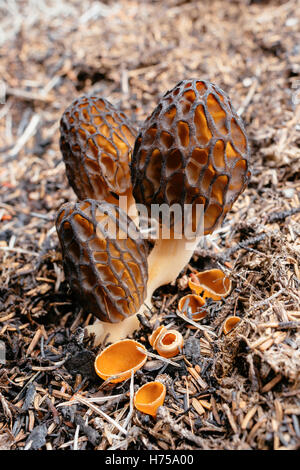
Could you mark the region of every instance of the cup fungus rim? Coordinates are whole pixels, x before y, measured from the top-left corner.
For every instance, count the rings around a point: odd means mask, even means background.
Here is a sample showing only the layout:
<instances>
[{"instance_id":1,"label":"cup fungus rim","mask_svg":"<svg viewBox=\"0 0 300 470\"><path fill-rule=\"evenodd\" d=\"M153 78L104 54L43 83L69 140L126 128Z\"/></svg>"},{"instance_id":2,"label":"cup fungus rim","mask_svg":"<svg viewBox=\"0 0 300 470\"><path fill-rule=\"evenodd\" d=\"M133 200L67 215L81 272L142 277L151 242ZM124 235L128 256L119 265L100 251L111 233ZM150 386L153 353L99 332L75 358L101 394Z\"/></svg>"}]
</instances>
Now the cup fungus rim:
<instances>
[{"instance_id":1,"label":"cup fungus rim","mask_svg":"<svg viewBox=\"0 0 300 470\"><path fill-rule=\"evenodd\" d=\"M164 325L160 325L155 329L149 337L149 342L153 349L156 349L156 345L159 337L165 330L167 330L165 326Z\"/></svg>"}]
</instances>

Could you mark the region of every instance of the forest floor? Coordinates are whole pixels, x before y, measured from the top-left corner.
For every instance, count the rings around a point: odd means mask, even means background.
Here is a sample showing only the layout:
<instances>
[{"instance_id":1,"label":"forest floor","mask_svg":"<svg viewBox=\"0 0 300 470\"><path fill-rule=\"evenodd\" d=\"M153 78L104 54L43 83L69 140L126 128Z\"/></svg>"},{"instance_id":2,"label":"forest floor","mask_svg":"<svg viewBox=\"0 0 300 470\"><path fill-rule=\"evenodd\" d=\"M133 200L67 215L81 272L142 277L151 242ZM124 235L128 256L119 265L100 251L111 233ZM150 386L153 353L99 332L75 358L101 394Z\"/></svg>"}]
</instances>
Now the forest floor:
<instances>
[{"instance_id":1,"label":"forest floor","mask_svg":"<svg viewBox=\"0 0 300 470\"><path fill-rule=\"evenodd\" d=\"M0 105L0 367L0 449L266 449L298 449L300 442L300 335L300 267L300 4L298 0L280 1L186 1L182 0L150 1L125 0L98 2L90 0L15 0L0 3L0 93L6 88L6 97ZM133 379L119 384L106 384L94 373L93 362L98 349L83 339L82 330L95 319L73 302L63 273L61 252L54 224L57 209L66 201L75 201L76 197L68 184L59 147L59 120L64 110L76 97L86 93L99 94L120 108L139 126L156 105L162 95L181 80L195 77L212 81L228 93L236 109L244 121L251 145L251 181L219 229L206 238L176 282L154 292L151 325L172 323L184 336L185 344L181 355L176 359L178 367L150 358ZM225 300L212 303L202 324L211 327L205 330L188 328L188 323L176 315L177 301L189 292L187 277L192 271L220 267L233 281L232 292ZM157 377L167 385L166 398L156 420L131 408L132 391ZM243 320L227 337L222 332L223 321L233 313ZM151 330L145 324L134 336L152 352L147 338ZM72 406L62 405L75 395L80 398Z\"/></svg>"}]
</instances>

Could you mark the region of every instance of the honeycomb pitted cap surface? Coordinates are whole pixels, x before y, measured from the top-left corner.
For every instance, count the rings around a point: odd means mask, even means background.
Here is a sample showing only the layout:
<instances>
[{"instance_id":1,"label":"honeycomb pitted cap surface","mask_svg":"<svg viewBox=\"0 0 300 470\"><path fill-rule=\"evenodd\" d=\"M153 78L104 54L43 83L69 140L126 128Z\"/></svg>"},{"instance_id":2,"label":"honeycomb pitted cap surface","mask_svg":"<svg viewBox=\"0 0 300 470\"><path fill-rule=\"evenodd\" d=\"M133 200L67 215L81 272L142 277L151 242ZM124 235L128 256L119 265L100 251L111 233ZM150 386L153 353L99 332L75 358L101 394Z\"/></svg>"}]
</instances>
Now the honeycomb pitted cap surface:
<instances>
[{"instance_id":1,"label":"honeycomb pitted cap surface","mask_svg":"<svg viewBox=\"0 0 300 470\"><path fill-rule=\"evenodd\" d=\"M131 173L133 188L133 194L137 203L144 204L147 208L149 217L151 213L151 204L180 204L183 210L185 204L189 204L194 208L196 204L203 204L204 212L204 234L211 233L223 219L239 195L245 188L250 177L249 164L250 149L242 121L233 108L228 95L215 85L205 80L190 79L181 82L165 94L151 115L145 121L136 139L131 162Z\"/></svg>"},{"instance_id":2,"label":"honeycomb pitted cap surface","mask_svg":"<svg viewBox=\"0 0 300 470\"><path fill-rule=\"evenodd\" d=\"M98 200L106 199L110 192L121 195L131 188L129 165L132 148L137 132L123 113L116 109L113 105L103 98L92 96L82 96L74 101L64 112L60 124L60 147L66 167L66 171L69 183L80 200L91 198Z\"/></svg>"},{"instance_id":3,"label":"honeycomb pitted cap surface","mask_svg":"<svg viewBox=\"0 0 300 470\"><path fill-rule=\"evenodd\" d=\"M62 250L63 262L65 274L73 293L86 312L91 312L103 321L111 323L118 322L136 313L146 297L146 289L148 277L147 250L144 240L132 220L118 206L105 202L100 202L90 199L81 202L64 204L57 213L56 227Z\"/></svg>"}]
</instances>

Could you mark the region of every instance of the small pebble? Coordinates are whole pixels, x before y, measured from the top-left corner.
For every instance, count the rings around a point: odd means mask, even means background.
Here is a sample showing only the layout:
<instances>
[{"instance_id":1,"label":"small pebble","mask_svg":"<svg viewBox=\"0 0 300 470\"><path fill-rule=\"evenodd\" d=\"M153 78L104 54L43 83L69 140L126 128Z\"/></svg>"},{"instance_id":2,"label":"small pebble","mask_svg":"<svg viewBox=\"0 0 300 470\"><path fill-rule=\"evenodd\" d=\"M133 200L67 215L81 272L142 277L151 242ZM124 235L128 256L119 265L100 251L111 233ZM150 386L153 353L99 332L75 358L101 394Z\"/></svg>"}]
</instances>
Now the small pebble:
<instances>
[{"instance_id":1,"label":"small pebble","mask_svg":"<svg viewBox=\"0 0 300 470\"><path fill-rule=\"evenodd\" d=\"M157 360L149 360L151 361L147 361L143 368L145 370L150 371L154 371L160 369L163 365L164 364L163 361Z\"/></svg>"},{"instance_id":2,"label":"small pebble","mask_svg":"<svg viewBox=\"0 0 300 470\"><path fill-rule=\"evenodd\" d=\"M242 81L244 87L248 87L247 88L251 86L253 81L252 80L250 77L248 77L244 79L243 82Z\"/></svg>"},{"instance_id":3,"label":"small pebble","mask_svg":"<svg viewBox=\"0 0 300 470\"><path fill-rule=\"evenodd\" d=\"M288 189L283 189L282 192L283 196L287 198L292 198L294 196L295 192L294 188L286 188Z\"/></svg>"},{"instance_id":4,"label":"small pebble","mask_svg":"<svg viewBox=\"0 0 300 470\"><path fill-rule=\"evenodd\" d=\"M298 18L292 17L294 18L288 18L285 23L285 25L289 27L294 26L297 24L298 24Z\"/></svg>"}]
</instances>

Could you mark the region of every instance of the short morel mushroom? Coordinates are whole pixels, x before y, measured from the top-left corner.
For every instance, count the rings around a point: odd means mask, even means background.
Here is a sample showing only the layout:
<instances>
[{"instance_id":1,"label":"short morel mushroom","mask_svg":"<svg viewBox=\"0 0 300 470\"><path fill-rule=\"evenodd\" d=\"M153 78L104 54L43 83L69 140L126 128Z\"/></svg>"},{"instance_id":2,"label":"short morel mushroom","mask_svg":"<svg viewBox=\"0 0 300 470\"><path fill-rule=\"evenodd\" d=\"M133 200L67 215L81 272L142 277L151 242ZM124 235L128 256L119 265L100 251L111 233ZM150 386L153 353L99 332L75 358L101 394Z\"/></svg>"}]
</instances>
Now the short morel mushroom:
<instances>
[{"instance_id":1,"label":"short morel mushroom","mask_svg":"<svg viewBox=\"0 0 300 470\"><path fill-rule=\"evenodd\" d=\"M242 121L234 110L228 97L221 89L206 80L184 80L165 94L150 117L146 119L138 134L133 151L131 166L133 193L136 203L146 206L149 218L153 217L153 204L181 207L182 220L173 224L170 240L158 237L148 259L149 272L148 299L156 287L173 281L188 262L199 242L197 207L203 206L203 235L212 233L221 222L245 187L250 177L249 164L250 149ZM190 233L195 233L187 239L186 235L185 206L190 204ZM161 219L157 218L157 223L161 224Z\"/></svg>"},{"instance_id":2,"label":"short morel mushroom","mask_svg":"<svg viewBox=\"0 0 300 470\"><path fill-rule=\"evenodd\" d=\"M90 198L118 204L118 195L127 196L129 207L132 202L132 190L129 165L131 157L131 153L137 132L124 114L117 109L108 101L103 98L85 95L75 100L64 112L60 124L60 147L66 167L66 172L69 183L80 200Z\"/></svg>"},{"instance_id":3,"label":"short morel mushroom","mask_svg":"<svg viewBox=\"0 0 300 470\"><path fill-rule=\"evenodd\" d=\"M119 207L106 202L99 202L89 199L74 204L68 203L62 206L58 213L56 223L57 231L62 249L64 270L72 291L74 295L82 307L99 318L102 322L97 324L97 342L101 341L109 333L109 341L125 338L139 325L136 315L145 300L148 275L147 264L147 250L144 240L132 220Z\"/></svg>"}]
</instances>

